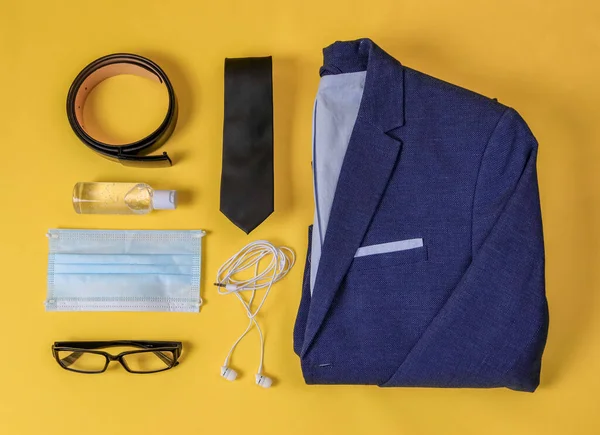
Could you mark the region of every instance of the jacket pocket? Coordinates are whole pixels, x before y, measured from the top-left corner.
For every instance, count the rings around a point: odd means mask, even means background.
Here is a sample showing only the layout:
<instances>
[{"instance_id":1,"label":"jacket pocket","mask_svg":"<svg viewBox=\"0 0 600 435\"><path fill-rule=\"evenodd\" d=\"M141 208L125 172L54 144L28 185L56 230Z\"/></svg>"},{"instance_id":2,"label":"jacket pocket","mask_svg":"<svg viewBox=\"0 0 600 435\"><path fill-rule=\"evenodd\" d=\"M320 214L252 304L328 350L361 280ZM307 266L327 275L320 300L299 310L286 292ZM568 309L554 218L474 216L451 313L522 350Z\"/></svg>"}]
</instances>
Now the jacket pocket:
<instances>
[{"instance_id":1,"label":"jacket pocket","mask_svg":"<svg viewBox=\"0 0 600 435\"><path fill-rule=\"evenodd\" d=\"M352 269L359 270L383 268L427 260L427 250L422 238L409 239L360 247L356 252L352 265Z\"/></svg>"}]
</instances>

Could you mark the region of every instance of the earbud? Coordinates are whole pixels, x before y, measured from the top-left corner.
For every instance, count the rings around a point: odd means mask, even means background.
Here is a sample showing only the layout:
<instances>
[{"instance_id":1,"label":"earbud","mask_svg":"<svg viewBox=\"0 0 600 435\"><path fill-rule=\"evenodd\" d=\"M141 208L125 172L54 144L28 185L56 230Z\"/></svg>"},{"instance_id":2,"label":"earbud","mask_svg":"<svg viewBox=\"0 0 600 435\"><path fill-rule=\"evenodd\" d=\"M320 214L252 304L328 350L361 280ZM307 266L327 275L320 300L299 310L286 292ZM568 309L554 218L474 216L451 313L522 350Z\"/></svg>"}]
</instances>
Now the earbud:
<instances>
[{"instance_id":1,"label":"earbud","mask_svg":"<svg viewBox=\"0 0 600 435\"><path fill-rule=\"evenodd\" d=\"M221 376L225 379L229 381L234 381L237 377L237 372L234 370L226 366L222 366L221 369Z\"/></svg>"},{"instance_id":2,"label":"earbud","mask_svg":"<svg viewBox=\"0 0 600 435\"><path fill-rule=\"evenodd\" d=\"M272 379L268 377L261 374L256 374L255 377L255 381L257 385L263 387L263 388L267 388L271 387L272 383Z\"/></svg>"}]
</instances>

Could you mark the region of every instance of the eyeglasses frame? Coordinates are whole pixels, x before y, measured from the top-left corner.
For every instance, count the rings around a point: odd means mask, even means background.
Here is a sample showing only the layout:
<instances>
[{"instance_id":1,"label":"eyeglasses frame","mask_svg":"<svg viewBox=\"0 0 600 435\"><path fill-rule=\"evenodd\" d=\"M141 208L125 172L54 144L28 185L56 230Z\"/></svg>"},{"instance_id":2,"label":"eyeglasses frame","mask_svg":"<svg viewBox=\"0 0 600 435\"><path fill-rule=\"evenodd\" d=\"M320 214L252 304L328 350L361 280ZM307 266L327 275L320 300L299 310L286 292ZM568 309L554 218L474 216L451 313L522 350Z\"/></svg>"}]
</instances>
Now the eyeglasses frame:
<instances>
[{"instance_id":1,"label":"eyeglasses frame","mask_svg":"<svg viewBox=\"0 0 600 435\"><path fill-rule=\"evenodd\" d=\"M84 374L96 374L105 373L111 361L118 361L127 372L134 374L151 374L166 371L180 364L178 360L181 355L183 346L181 342L172 341L120 340L114 341L65 341L55 342L52 346L52 352L55 359L60 366L65 370ZM105 357L105 364L102 370L94 371L83 371L68 367L59 357L59 351L66 351L86 353L101 355ZM126 355L153 352L164 362L169 365L162 369L151 371L136 371L128 367L124 357L128 356ZM138 350L125 351L115 355L96 349L111 347L123 347L128 346L142 348ZM173 356L173 362L161 352L172 352Z\"/></svg>"}]
</instances>

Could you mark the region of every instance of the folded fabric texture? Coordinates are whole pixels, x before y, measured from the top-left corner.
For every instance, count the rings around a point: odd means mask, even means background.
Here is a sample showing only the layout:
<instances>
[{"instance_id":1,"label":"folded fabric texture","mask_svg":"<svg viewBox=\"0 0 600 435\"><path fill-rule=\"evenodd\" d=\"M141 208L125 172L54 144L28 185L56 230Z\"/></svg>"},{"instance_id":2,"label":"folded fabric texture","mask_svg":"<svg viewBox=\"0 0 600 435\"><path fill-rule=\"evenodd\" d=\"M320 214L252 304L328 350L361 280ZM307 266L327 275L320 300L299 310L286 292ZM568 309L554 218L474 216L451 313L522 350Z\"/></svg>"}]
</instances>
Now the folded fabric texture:
<instances>
[{"instance_id":1,"label":"folded fabric texture","mask_svg":"<svg viewBox=\"0 0 600 435\"><path fill-rule=\"evenodd\" d=\"M548 331L548 311L545 293L543 236L536 170L537 142L518 112L495 101L403 66L368 39L337 43L325 48L321 82L315 103L313 161L316 218L310 229L302 295L294 332L294 350L300 357L304 378L308 384L371 384L386 387L460 387L483 388L501 387L532 392L539 385L542 355Z\"/></svg>"}]
</instances>

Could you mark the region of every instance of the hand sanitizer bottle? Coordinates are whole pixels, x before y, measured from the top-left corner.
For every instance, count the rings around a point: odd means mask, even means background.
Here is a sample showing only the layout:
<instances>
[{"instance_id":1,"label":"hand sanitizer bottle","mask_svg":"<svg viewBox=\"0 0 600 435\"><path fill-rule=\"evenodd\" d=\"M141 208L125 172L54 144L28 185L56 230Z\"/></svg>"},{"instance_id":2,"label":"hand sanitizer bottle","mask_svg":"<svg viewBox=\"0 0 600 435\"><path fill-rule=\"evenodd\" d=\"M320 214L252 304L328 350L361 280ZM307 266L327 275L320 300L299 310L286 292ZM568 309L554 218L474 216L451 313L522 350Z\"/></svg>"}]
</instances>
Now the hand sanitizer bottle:
<instances>
[{"instance_id":1,"label":"hand sanitizer bottle","mask_svg":"<svg viewBox=\"0 0 600 435\"><path fill-rule=\"evenodd\" d=\"M146 214L155 209L159 210L176 209L176 190L155 190L145 183L113 183L91 182L80 182L75 185L72 200L75 211L80 214Z\"/></svg>"}]
</instances>

